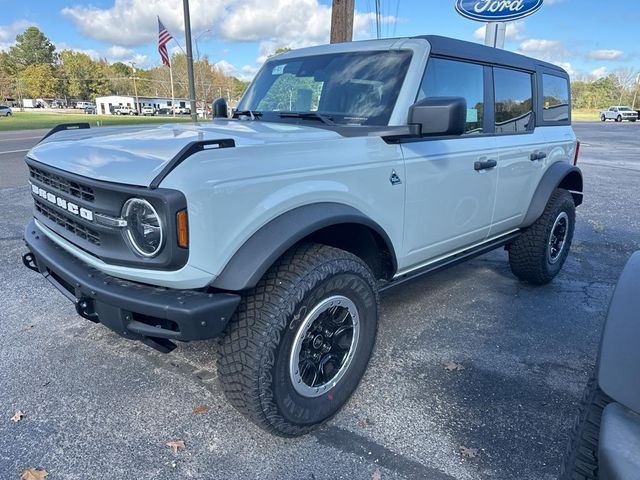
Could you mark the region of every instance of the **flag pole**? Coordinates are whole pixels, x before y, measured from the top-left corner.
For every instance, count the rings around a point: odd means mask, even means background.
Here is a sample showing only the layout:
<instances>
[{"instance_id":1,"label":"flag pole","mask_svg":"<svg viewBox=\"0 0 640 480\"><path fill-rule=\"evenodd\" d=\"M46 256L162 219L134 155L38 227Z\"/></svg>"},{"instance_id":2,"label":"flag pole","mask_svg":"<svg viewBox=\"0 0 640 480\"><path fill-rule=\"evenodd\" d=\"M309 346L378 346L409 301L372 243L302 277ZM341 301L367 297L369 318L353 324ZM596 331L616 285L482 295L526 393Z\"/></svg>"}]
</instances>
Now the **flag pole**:
<instances>
[{"instance_id":1,"label":"flag pole","mask_svg":"<svg viewBox=\"0 0 640 480\"><path fill-rule=\"evenodd\" d=\"M171 103L172 107L171 108L173 117L175 117L175 104L174 85L172 69L172 63L170 60L169 64L170 74L171 94L172 101Z\"/></svg>"}]
</instances>

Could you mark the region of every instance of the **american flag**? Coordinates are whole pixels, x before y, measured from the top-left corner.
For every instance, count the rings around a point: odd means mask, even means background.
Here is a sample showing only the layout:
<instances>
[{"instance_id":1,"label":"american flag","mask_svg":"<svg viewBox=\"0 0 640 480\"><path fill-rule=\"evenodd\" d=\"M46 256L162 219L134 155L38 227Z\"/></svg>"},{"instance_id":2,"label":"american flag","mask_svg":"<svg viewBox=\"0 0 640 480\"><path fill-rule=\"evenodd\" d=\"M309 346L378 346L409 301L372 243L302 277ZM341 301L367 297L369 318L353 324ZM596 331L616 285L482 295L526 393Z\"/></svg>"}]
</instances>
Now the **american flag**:
<instances>
[{"instance_id":1,"label":"american flag","mask_svg":"<svg viewBox=\"0 0 640 480\"><path fill-rule=\"evenodd\" d=\"M158 42L159 40L158 48L163 64L170 67L170 62L168 54L166 45L169 41L173 39L172 35L169 33L158 17L158 23L159 33Z\"/></svg>"}]
</instances>

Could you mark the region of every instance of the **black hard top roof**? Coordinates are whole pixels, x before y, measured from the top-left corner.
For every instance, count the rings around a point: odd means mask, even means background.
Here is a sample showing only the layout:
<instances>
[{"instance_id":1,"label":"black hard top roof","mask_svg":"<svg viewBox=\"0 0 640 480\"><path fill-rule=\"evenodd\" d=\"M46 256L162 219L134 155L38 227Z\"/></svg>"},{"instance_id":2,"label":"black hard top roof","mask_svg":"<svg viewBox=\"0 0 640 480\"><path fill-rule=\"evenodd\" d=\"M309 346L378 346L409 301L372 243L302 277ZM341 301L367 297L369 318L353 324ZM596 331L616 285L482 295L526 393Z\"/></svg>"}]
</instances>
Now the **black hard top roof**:
<instances>
[{"instance_id":1,"label":"black hard top roof","mask_svg":"<svg viewBox=\"0 0 640 480\"><path fill-rule=\"evenodd\" d=\"M567 72L559 66L546 62L505 50L486 46L477 43L464 41L436 35L425 35L421 36L410 37L425 39L431 44L432 54L458 58L505 66L530 70L535 70L537 66L542 66L556 71L563 74L568 77Z\"/></svg>"}]
</instances>

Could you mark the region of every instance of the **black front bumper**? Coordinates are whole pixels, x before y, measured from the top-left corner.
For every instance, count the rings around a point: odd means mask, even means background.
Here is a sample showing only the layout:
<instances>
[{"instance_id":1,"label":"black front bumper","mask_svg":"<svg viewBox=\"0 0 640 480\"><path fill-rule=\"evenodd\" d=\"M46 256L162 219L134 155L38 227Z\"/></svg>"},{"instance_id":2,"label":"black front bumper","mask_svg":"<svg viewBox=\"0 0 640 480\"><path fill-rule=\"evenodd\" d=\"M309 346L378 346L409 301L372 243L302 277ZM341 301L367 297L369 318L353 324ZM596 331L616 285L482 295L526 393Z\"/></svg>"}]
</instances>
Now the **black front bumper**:
<instances>
[{"instance_id":1,"label":"black front bumper","mask_svg":"<svg viewBox=\"0 0 640 480\"><path fill-rule=\"evenodd\" d=\"M221 335L229 320L240 302L240 296L235 294L170 289L146 285L109 276L79 260L52 241L40 231L33 220L26 227L24 239L30 252L22 256L25 266L42 274L62 293L74 303L78 314L96 323L101 323L126 338L139 340L162 351L169 351L176 347L172 341L188 341L209 339Z\"/></svg>"}]
</instances>

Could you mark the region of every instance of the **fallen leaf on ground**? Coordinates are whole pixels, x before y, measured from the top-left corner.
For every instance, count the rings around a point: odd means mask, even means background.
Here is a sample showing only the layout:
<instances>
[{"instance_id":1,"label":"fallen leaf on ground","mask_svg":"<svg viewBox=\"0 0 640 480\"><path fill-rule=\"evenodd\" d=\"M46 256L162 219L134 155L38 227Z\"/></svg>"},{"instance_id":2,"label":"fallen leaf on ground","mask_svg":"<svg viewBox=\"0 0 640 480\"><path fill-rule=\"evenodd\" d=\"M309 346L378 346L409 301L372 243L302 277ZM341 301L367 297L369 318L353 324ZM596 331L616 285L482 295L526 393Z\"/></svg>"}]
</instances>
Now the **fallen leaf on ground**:
<instances>
[{"instance_id":1,"label":"fallen leaf on ground","mask_svg":"<svg viewBox=\"0 0 640 480\"><path fill-rule=\"evenodd\" d=\"M193 410L193 414L203 414L208 412L209 411L209 407L206 405L198 405L200 406L196 406Z\"/></svg>"},{"instance_id":2,"label":"fallen leaf on ground","mask_svg":"<svg viewBox=\"0 0 640 480\"><path fill-rule=\"evenodd\" d=\"M170 441L165 444L172 449L174 453L177 453L180 449L184 449L186 447L185 442L184 440L173 440L175 441Z\"/></svg>"},{"instance_id":3,"label":"fallen leaf on ground","mask_svg":"<svg viewBox=\"0 0 640 480\"><path fill-rule=\"evenodd\" d=\"M20 410L17 410L14 415L11 418L12 421L17 423L18 422L25 416L25 413Z\"/></svg>"},{"instance_id":4,"label":"fallen leaf on ground","mask_svg":"<svg viewBox=\"0 0 640 480\"><path fill-rule=\"evenodd\" d=\"M465 368L462 364L454 362L447 362L443 364L446 371L460 371L465 370Z\"/></svg>"},{"instance_id":5,"label":"fallen leaf on ground","mask_svg":"<svg viewBox=\"0 0 640 480\"><path fill-rule=\"evenodd\" d=\"M382 479L382 475L379 469L377 469L373 472L372 476L372 480L380 480Z\"/></svg>"},{"instance_id":6,"label":"fallen leaf on ground","mask_svg":"<svg viewBox=\"0 0 640 480\"><path fill-rule=\"evenodd\" d=\"M479 450L475 448L468 448L464 446L460 446L459 450L462 457L467 458L473 458L477 457Z\"/></svg>"},{"instance_id":7,"label":"fallen leaf on ground","mask_svg":"<svg viewBox=\"0 0 640 480\"><path fill-rule=\"evenodd\" d=\"M34 468L28 468L21 473L20 480L45 480L45 477L48 476L48 472L44 469L42 470Z\"/></svg>"},{"instance_id":8,"label":"fallen leaf on ground","mask_svg":"<svg viewBox=\"0 0 640 480\"><path fill-rule=\"evenodd\" d=\"M34 325L32 324L27 324L29 325L25 325L24 328L23 328L19 331L22 332L30 330L34 328Z\"/></svg>"}]
</instances>

